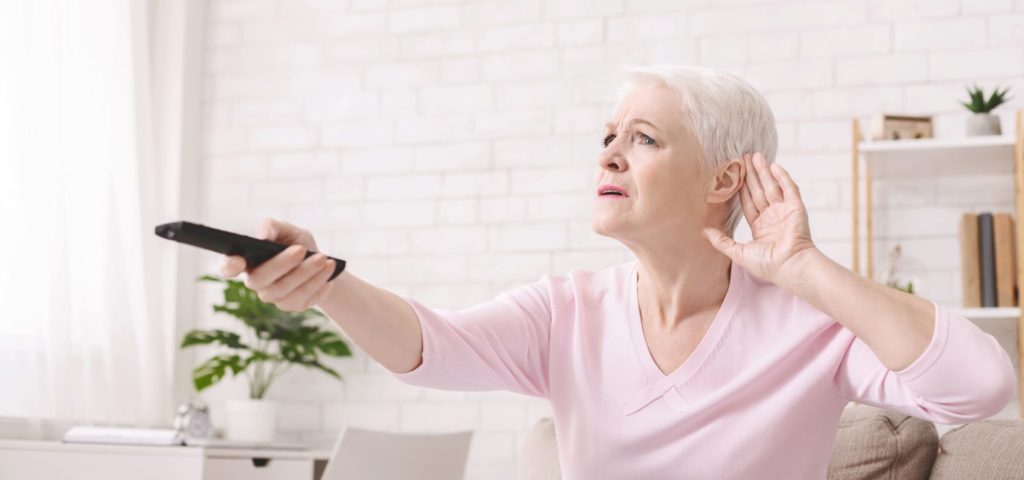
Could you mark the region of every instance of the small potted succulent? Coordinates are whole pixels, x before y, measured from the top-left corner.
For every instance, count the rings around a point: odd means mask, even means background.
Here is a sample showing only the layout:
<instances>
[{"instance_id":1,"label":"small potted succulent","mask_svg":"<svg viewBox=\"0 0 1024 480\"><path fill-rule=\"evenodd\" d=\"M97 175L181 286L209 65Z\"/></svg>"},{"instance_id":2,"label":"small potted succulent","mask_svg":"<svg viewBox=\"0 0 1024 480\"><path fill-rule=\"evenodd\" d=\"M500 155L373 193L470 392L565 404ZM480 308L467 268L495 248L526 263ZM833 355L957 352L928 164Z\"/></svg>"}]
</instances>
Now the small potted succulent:
<instances>
[{"instance_id":1,"label":"small potted succulent","mask_svg":"<svg viewBox=\"0 0 1024 480\"><path fill-rule=\"evenodd\" d=\"M180 347L185 348L201 345L217 345L231 351L214 355L193 370L192 377L195 388L199 392L219 382L229 372L234 376L245 374L248 380L249 399L229 399L226 406L227 424L226 435L228 439L256 442L267 442L273 440L275 433L276 404L264 398L272 383L295 364L319 370L339 380L344 380L337 372L321 362L320 355L339 357L352 355L349 347L333 329L323 328L324 313L313 309L300 312L282 311L274 305L260 301L256 292L246 287L242 281L204 275L197 280L224 283L224 303L212 306L214 311L228 314L238 319L248 327L246 338L234 332L220 329L204 330L192 330L186 333Z\"/></svg>"},{"instance_id":2,"label":"small potted succulent","mask_svg":"<svg viewBox=\"0 0 1024 480\"><path fill-rule=\"evenodd\" d=\"M960 102L973 114L967 119L966 130L967 136L995 135L1001 135L1001 127L999 117L990 113L995 108L1009 100L1006 96L1009 89L1005 88L1001 91L997 86L987 100L982 89L976 86L967 89L971 102Z\"/></svg>"}]
</instances>

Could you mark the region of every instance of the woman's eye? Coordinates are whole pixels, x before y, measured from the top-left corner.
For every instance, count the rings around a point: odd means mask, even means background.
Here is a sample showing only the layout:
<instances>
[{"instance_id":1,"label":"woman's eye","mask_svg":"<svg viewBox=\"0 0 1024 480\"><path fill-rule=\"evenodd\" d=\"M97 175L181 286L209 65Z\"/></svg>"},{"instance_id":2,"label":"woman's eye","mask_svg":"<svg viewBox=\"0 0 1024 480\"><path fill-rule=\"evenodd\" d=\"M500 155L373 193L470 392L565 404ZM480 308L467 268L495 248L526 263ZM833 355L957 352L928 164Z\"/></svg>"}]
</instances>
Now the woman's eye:
<instances>
[{"instance_id":1,"label":"woman's eye","mask_svg":"<svg viewBox=\"0 0 1024 480\"><path fill-rule=\"evenodd\" d=\"M655 141L650 137L640 132L635 133L643 140L642 144L647 145L656 145ZM607 135L602 142L603 147L607 147L611 141L615 139L615 135L611 134Z\"/></svg>"}]
</instances>

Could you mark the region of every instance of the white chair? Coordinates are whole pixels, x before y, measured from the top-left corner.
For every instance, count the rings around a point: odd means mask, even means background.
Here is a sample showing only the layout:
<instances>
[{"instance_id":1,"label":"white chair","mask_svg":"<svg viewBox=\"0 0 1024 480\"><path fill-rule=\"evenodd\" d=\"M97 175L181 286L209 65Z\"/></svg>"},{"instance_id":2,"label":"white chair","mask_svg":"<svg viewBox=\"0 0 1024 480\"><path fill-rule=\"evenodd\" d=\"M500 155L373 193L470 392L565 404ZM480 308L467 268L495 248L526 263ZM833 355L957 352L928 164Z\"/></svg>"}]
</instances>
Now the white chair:
<instances>
[{"instance_id":1,"label":"white chair","mask_svg":"<svg viewBox=\"0 0 1024 480\"><path fill-rule=\"evenodd\" d=\"M458 480L463 479L473 430L438 434L385 432L348 427L341 434L323 474L320 480L383 480L406 479L429 480Z\"/></svg>"}]
</instances>

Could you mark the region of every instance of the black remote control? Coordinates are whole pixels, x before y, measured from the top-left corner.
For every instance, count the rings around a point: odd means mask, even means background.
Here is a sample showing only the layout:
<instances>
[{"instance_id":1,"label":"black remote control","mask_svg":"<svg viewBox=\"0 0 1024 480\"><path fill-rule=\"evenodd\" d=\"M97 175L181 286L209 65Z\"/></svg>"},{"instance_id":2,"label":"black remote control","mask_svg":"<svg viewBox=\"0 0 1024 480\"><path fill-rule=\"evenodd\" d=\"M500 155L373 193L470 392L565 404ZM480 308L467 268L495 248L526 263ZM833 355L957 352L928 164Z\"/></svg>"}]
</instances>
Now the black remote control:
<instances>
[{"instance_id":1,"label":"black remote control","mask_svg":"<svg viewBox=\"0 0 1024 480\"><path fill-rule=\"evenodd\" d=\"M217 252L226 255L236 255L241 256L247 261L246 269L254 268L286 249L287 245L221 230L199 224L183 221L160 224L154 228L156 235L171 240ZM328 281L334 280L346 267L346 261L332 257L327 257L335 261L335 268ZM317 252L307 251L304 258L314 255Z\"/></svg>"}]
</instances>

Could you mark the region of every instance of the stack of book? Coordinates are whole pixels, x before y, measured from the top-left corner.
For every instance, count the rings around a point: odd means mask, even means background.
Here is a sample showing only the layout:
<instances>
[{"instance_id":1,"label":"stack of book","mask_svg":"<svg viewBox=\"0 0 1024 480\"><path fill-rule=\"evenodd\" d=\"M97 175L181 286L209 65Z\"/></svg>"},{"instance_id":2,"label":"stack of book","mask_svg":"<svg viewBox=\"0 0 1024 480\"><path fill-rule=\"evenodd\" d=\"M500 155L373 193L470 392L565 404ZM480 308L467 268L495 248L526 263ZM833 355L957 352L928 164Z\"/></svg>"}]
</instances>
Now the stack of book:
<instances>
[{"instance_id":1,"label":"stack of book","mask_svg":"<svg viewBox=\"0 0 1024 480\"><path fill-rule=\"evenodd\" d=\"M960 227L960 236L963 302L963 307L1009 307L1018 305L1014 240L1014 221L1010 214L1004 213L980 212L982 213L967 213L962 216Z\"/></svg>"}]
</instances>

